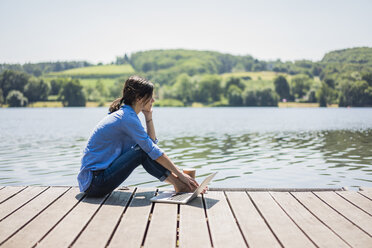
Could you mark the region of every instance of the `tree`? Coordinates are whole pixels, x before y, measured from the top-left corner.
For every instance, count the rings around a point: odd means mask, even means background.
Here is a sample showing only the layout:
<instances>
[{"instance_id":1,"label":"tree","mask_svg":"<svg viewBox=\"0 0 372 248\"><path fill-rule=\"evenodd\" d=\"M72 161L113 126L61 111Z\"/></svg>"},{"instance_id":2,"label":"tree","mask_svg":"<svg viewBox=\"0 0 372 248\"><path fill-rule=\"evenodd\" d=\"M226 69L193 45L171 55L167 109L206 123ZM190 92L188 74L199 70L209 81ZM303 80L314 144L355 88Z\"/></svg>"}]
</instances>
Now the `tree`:
<instances>
[{"instance_id":1,"label":"tree","mask_svg":"<svg viewBox=\"0 0 372 248\"><path fill-rule=\"evenodd\" d=\"M232 77L231 77L226 81L225 88L225 96L227 96L228 91L231 85L235 85L236 86L242 91L246 88L245 87L244 83L242 83L240 78Z\"/></svg>"},{"instance_id":2,"label":"tree","mask_svg":"<svg viewBox=\"0 0 372 248\"><path fill-rule=\"evenodd\" d=\"M246 106L256 106L258 105L257 101L256 92L252 90L245 90L243 93L243 104Z\"/></svg>"},{"instance_id":3,"label":"tree","mask_svg":"<svg viewBox=\"0 0 372 248\"><path fill-rule=\"evenodd\" d=\"M237 85L231 84L228 90L227 96L229 105L232 106L242 106L243 104L242 91Z\"/></svg>"},{"instance_id":4,"label":"tree","mask_svg":"<svg viewBox=\"0 0 372 248\"><path fill-rule=\"evenodd\" d=\"M222 90L221 87L221 80L219 76L215 75L204 75L201 80L196 86L197 86L196 91L197 99L202 102L208 102L219 101Z\"/></svg>"},{"instance_id":5,"label":"tree","mask_svg":"<svg viewBox=\"0 0 372 248\"><path fill-rule=\"evenodd\" d=\"M60 97L59 97L62 102L63 106L67 107L78 106L85 106L86 102L86 100L85 96L83 92L83 87L77 79L75 79L69 81L65 84L63 86L60 93Z\"/></svg>"},{"instance_id":6,"label":"tree","mask_svg":"<svg viewBox=\"0 0 372 248\"><path fill-rule=\"evenodd\" d=\"M27 84L30 77L29 75L23 72L8 70L4 70L0 75L0 88L2 89L4 97L5 96L7 96L11 90L16 90L22 92L24 92L24 88L26 84Z\"/></svg>"},{"instance_id":7,"label":"tree","mask_svg":"<svg viewBox=\"0 0 372 248\"><path fill-rule=\"evenodd\" d=\"M278 97L274 91L270 88L266 88L266 89L256 91L256 95L258 104L258 106L278 106Z\"/></svg>"},{"instance_id":8,"label":"tree","mask_svg":"<svg viewBox=\"0 0 372 248\"><path fill-rule=\"evenodd\" d=\"M306 75L302 74L303 75L297 75L292 78L291 83L293 95L298 98L302 98L307 92L310 88L311 84L310 82L310 78Z\"/></svg>"},{"instance_id":9,"label":"tree","mask_svg":"<svg viewBox=\"0 0 372 248\"><path fill-rule=\"evenodd\" d=\"M56 78L58 79L54 79L50 81L50 95L58 95L64 83L66 83L66 79L62 78Z\"/></svg>"},{"instance_id":10,"label":"tree","mask_svg":"<svg viewBox=\"0 0 372 248\"><path fill-rule=\"evenodd\" d=\"M327 105L329 102L329 96L330 90L329 86L325 83L323 82L317 93L317 98L319 102L319 106L322 107L327 107Z\"/></svg>"},{"instance_id":11,"label":"tree","mask_svg":"<svg viewBox=\"0 0 372 248\"><path fill-rule=\"evenodd\" d=\"M4 102L3 92L1 88L0 89L0 107Z\"/></svg>"},{"instance_id":12,"label":"tree","mask_svg":"<svg viewBox=\"0 0 372 248\"><path fill-rule=\"evenodd\" d=\"M184 104L191 103L193 99L192 100L193 94L193 84L190 78L187 74L184 73L177 77L176 83L173 86L173 91L176 98L184 103Z\"/></svg>"},{"instance_id":13,"label":"tree","mask_svg":"<svg viewBox=\"0 0 372 248\"><path fill-rule=\"evenodd\" d=\"M11 91L10 91L6 99L6 101L10 108L11 107L25 107L28 103L28 101L26 97L25 98L21 91L13 90Z\"/></svg>"},{"instance_id":14,"label":"tree","mask_svg":"<svg viewBox=\"0 0 372 248\"><path fill-rule=\"evenodd\" d=\"M368 84L368 85L372 87L372 73L367 73L362 76L362 80L366 81Z\"/></svg>"},{"instance_id":15,"label":"tree","mask_svg":"<svg viewBox=\"0 0 372 248\"><path fill-rule=\"evenodd\" d=\"M38 101L47 100L50 89L49 85L46 83L41 79L31 78L25 87L24 94L28 99L29 102L34 102Z\"/></svg>"},{"instance_id":16,"label":"tree","mask_svg":"<svg viewBox=\"0 0 372 248\"><path fill-rule=\"evenodd\" d=\"M275 90L281 99L289 99L290 95L290 88L288 83L285 77L281 75L276 78L275 78L274 82Z\"/></svg>"},{"instance_id":17,"label":"tree","mask_svg":"<svg viewBox=\"0 0 372 248\"><path fill-rule=\"evenodd\" d=\"M316 91L314 90L310 90L307 94L307 101L313 103L317 102L316 93Z\"/></svg>"}]
</instances>

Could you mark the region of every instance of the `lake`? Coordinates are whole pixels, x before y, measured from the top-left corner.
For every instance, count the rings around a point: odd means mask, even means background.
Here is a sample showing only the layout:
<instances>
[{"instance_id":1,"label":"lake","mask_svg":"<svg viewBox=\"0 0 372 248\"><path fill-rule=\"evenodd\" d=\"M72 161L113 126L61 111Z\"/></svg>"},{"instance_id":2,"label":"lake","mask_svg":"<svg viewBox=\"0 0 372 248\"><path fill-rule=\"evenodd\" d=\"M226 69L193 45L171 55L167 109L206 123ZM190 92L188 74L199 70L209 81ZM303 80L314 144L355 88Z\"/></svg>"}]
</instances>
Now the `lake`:
<instances>
[{"instance_id":1,"label":"lake","mask_svg":"<svg viewBox=\"0 0 372 248\"><path fill-rule=\"evenodd\" d=\"M196 168L198 182L212 172L219 171L210 187L340 187L348 187L355 190L360 186L372 187L372 108L227 108L154 108L153 118L160 146L180 168L187 167ZM76 176L80 167L81 153L93 128L107 113L107 108L1 108L0 113L0 185L77 185ZM124 186L161 187L165 184L148 174L140 165L123 184ZM144 120L141 113L140 118Z\"/></svg>"}]
</instances>

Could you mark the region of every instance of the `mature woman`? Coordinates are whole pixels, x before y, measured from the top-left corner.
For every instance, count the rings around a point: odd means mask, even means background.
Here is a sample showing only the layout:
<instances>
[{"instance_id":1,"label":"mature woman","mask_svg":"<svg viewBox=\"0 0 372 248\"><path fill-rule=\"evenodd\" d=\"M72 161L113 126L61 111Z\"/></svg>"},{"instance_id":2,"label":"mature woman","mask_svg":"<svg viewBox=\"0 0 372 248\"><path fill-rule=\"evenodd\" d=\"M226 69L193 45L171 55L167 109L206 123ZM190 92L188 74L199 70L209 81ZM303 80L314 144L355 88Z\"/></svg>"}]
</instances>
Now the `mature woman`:
<instances>
[{"instance_id":1,"label":"mature woman","mask_svg":"<svg viewBox=\"0 0 372 248\"><path fill-rule=\"evenodd\" d=\"M115 100L111 105L109 109L109 115L99 122L88 141L86 148L84 150L81 162L81 167L78 179L80 190L90 196L102 196L111 192L123 182L132 172L135 168L141 164L148 173L162 181L172 184L177 192L187 192L194 191L199 184L191 177L179 170L163 151L157 145L157 141L152 117L153 91L154 87L152 83L138 76L130 76L124 85L122 97ZM137 115L141 112L143 113L146 121L147 132L146 132Z\"/></svg>"}]
</instances>

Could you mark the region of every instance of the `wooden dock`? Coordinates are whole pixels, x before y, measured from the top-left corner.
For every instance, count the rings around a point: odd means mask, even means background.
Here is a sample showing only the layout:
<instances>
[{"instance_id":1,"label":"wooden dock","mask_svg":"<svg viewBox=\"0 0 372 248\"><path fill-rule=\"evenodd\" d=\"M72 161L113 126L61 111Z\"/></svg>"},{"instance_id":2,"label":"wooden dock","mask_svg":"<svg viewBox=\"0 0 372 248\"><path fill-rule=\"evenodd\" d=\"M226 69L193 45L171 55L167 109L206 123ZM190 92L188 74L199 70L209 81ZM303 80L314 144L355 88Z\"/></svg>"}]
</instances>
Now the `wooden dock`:
<instances>
[{"instance_id":1,"label":"wooden dock","mask_svg":"<svg viewBox=\"0 0 372 248\"><path fill-rule=\"evenodd\" d=\"M283 247L372 247L372 189L368 188L361 191L311 190L282 190L270 191L250 189L215 189L185 205L157 203L153 204L149 200L160 189L152 188L132 188L120 189L103 198L89 198L80 193L77 187L28 187L0 186L0 247L7 247L161 247Z\"/></svg>"}]
</instances>

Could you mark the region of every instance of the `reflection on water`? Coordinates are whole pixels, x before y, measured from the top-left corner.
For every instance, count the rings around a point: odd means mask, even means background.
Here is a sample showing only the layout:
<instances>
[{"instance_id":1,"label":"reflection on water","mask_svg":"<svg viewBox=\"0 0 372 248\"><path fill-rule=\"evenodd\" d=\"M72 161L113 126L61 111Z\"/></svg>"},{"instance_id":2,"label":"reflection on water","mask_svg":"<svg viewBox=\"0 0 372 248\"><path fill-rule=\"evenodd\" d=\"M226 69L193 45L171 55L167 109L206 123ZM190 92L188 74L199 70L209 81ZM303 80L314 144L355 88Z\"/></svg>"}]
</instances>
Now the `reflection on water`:
<instances>
[{"instance_id":1,"label":"reflection on water","mask_svg":"<svg viewBox=\"0 0 372 248\"><path fill-rule=\"evenodd\" d=\"M206 175L213 171L221 171L217 177L218 186L231 187L315 187L372 185L372 154L370 148L372 143L372 130L362 131L351 131L337 130L335 131L264 133L254 133L237 136L227 135L218 139L210 137L186 137L172 141L164 141L164 145L175 160L181 166L198 168L199 175ZM365 149L366 145L369 149Z\"/></svg>"},{"instance_id":2,"label":"reflection on water","mask_svg":"<svg viewBox=\"0 0 372 248\"><path fill-rule=\"evenodd\" d=\"M314 130L310 128L297 129L268 127L262 123L264 130L256 128L259 122L247 128L241 118L230 120L229 125L219 123L215 129L185 128L190 117L189 110L180 110L177 118L181 119L180 123L168 123L169 117L164 109L160 111L157 119L161 126L157 129L160 140L159 144L179 167L189 167L196 168L199 181L205 176L215 171L219 172L211 184L211 187L336 187L347 186L354 189L359 186L372 187L372 127L365 128L365 122L358 120L359 123L363 123L363 128L346 128L334 129L318 128ZM24 115L15 114L9 110L0 112L0 139L0 185L77 185L76 176L79 169L81 152L89 135L90 131L104 114L105 109L83 109L66 112L57 109L44 112L35 112L31 115L21 111ZM146 173L142 167L138 167L123 185L138 185L146 187L165 185ZM198 123L205 121L218 121L218 110L213 115L209 109L205 109L198 113ZM251 113L258 110L243 110ZM8 114L7 119L4 114ZM185 126L181 126L182 121Z\"/></svg>"}]
</instances>

